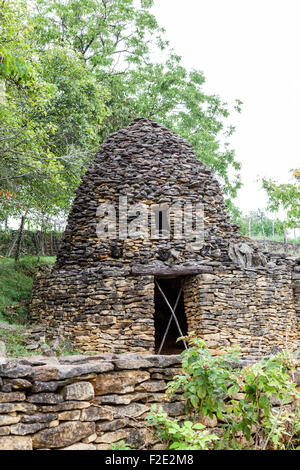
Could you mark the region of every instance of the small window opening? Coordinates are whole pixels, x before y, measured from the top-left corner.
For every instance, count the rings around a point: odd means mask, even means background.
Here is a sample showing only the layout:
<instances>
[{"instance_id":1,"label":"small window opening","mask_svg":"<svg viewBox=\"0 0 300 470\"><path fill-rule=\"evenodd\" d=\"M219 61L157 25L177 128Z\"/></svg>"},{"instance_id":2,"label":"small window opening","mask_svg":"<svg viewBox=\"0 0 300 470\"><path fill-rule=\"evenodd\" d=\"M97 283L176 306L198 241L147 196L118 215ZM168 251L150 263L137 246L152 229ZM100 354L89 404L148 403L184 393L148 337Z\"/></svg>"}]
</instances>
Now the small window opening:
<instances>
[{"instance_id":1,"label":"small window opening","mask_svg":"<svg viewBox=\"0 0 300 470\"><path fill-rule=\"evenodd\" d=\"M163 215L162 211L159 211L159 232L160 236L162 234L163 220Z\"/></svg>"},{"instance_id":2,"label":"small window opening","mask_svg":"<svg viewBox=\"0 0 300 470\"><path fill-rule=\"evenodd\" d=\"M158 209L160 210L155 210L155 223L156 231L160 234L158 235L162 235L163 231L169 231L169 225L168 214L168 210L166 209Z\"/></svg>"}]
</instances>

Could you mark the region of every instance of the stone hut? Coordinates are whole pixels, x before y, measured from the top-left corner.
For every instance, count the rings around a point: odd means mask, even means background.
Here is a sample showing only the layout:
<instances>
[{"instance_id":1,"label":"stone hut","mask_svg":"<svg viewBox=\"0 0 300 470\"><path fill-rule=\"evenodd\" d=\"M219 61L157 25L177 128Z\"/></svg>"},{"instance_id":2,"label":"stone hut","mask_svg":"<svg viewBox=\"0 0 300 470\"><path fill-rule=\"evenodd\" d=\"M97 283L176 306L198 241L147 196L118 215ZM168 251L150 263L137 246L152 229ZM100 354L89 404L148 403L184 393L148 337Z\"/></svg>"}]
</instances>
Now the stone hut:
<instances>
[{"instance_id":1,"label":"stone hut","mask_svg":"<svg viewBox=\"0 0 300 470\"><path fill-rule=\"evenodd\" d=\"M86 352L90 351L119 353L130 352L169 354L178 353L184 342L176 342L176 338L192 331L207 341L212 350L238 344L244 357L254 358L287 347L295 349L299 338L297 323L300 313L300 260L260 251L252 241L241 236L227 216L223 196L218 182L210 170L196 157L191 144L166 128L148 119L136 119L128 127L109 136L100 149L78 188L56 264L50 273L39 273L35 280L31 301L30 314L32 322L41 324L71 339L76 348Z\"/></svg>"}]
</instances>

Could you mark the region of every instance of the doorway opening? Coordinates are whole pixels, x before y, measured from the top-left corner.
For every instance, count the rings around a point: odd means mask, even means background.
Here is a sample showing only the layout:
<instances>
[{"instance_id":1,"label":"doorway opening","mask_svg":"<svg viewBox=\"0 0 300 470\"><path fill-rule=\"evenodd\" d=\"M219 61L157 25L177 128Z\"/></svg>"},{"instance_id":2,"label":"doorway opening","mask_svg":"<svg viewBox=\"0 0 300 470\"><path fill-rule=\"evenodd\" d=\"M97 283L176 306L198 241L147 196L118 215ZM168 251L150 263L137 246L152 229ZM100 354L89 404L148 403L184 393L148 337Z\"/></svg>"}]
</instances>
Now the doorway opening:
<instances>
[{"instance_id":1,"label":"doorway opening","mask_svg":"<svg viewBox=\"0 0 300 470\"><path fill-rule=\"evenodd\" d=\"M155 278L155 291L154 295L155 309L154 319L155 335L155 350L156 354L163 354L168 355L175 354L179 354L185 349L185 345L183 341L176 342L177 338L186 335L188 330L184 306L183 289L183 277L174 277L172 278Z\"/></svg>"}]
</instances>

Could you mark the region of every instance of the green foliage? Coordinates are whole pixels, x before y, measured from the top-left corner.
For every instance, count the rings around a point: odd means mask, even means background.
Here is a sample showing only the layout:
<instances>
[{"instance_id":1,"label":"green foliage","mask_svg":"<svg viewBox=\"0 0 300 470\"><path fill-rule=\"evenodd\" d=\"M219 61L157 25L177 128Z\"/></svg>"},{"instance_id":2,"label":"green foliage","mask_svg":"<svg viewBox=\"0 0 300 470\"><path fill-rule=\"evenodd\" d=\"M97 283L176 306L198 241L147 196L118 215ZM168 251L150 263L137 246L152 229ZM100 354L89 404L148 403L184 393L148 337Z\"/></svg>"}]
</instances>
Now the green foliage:
<instances>
[{"instance_id":1,"label":"green foliage","mask_svg":"<svg viewBox=\"0 0 300 470\"><path fill-rule=\"evenodd\" d=\"M112 449L110 450L121 450L119 451L128 450L135 450L132 447L123 440L120 441L116 443L111 444L110 448Z\"/></svg>"},{"instance_id":2,"label":"green foliage","mask_svg":"<svg viewBox=\"0 0 300 470\"><path fill-rule=\"evenodd\" d=\"M4 0L0 6L0 52L1 62L0 73L1 97L0 120L0 218L4 218L8 215L15 215L26 212L27 208L37 204L37 196L47 188L47 191L60 182L59 172L60 166L55 155L51 151L47 145L48 135L54 130L52 123L36 122L36 116L44 107L54 91L54 87L43 79L37 57L29 39L29 32L32 27L26 8L26 3L22 0L18 0L14 3Z\"/></svg>"},{"instance_id":3,"label":"green foliage","mask_svg":"<svg viewBox=\"0 0 300 470\"><path fill-rule=\"evenodd\" d=\"M99 146L109 134L127 125L136 117L149 117L165 125L189 140L194 146L198 157L215 172L226 193L230 213L237 211L231 200L240 186L239 167L228 141L234 130L227 122L229 115L229 106L216 95L208 95L203 92L204 75L198 70L187 71L164 37L164 31L150 11L153 0L67 0L63 2L40 0L28 3L24 0L18 0L13 3L4 0L0 6L0 98L2 106L0 112L0 220L6 220L7 216L18 217L25 214L29 220L36 216L44 221L48 215L67 214L81 177ZM239 113L241 102L234 103L234 110Z\"/></svg>"},{"instance_id":4,"label":"green foliage","mask_svg":"<svg viewBox=\"0 0 300 470\"><path fill-rule=\"evenodd\" d=\"M149 11L154 1L114 0L68 0L63 3L52 0L36 0L33 18L35 26L33 39L39 52L43 54L54 47L67 47L70 52L81 60L88 77L93 76L108 93L105 103L108 112L99 131L100 142L104 140L107 135L129 124L136 117L148 117L156 120L188 139L194 146L198 157L217 174L226 192L231 198L235 196L240 183L238 173L240 166L236 161L234 153L229 147L228 139L235 129L225 123L229 115L229 107L217 95L206 95L201 88L205 80L202 72L195 70L189 72L182 66L180 57L171 49L164 37L164 30L160 28L155 17ZM241 101L234 103L234 111L240 112ZM153 57L161 57L160 61Z\"/></svg>"},{"instance_id":5,"label":"green foliage","mask_svg":"<svg viewBox=\"0 0 300 470\"><path fill-rule=\"evenodd\" d=\"M299 179L294 175L294 182L287 184L277 184L273 181L265 179L262 180L262 184L268 195L269 201L269 210L273 212L277 212L281 208L286 212L286 218L284 222L284 227L293 228L300 228L300 184Z\"/></svg>"},{"instance_id":6,"label":"green foliage","mask_svg":"<svg viewBox=\"0 0 300 470\"><path fill-rule=\"evenodd\" d=\"M237 351L233 350L223 355L213 357L203 340L195 338L191 332L187 339L189 343L189 348L182 355L182 367L184 374L180 376L175 376L173 381L168 384L167 394L170 398L181 387L183 391L183 396L186 402L186 411L193 409L194 412L199 413L203 416L213 417L214 413L217 413L218 417L222 417L222 414L225 410L224 396L228 393L231 395L239 391L238 377L232 366L237 359Z\"/></svg>"},{"instance_id":7,"label":"green foliage","mask_svg":"<svg viewBox=\"0 0 300 470\"><path fill-rule=\"evenodd\" d=\"M210 444L219 439L218 435L211 434L206 430L204 425L200 423L194 423L187 420L180 424L176 418L172 420L167 417L167 413L163 412L161 407L159 411L156 410L156 405L151 405L151 411L147 417L148 425L155 427L157 435L163 441L167 442L169 449L180 450L208 450Z\"/></svg>"},{"instance_id":8,"label":"green foliage","mask_svg":"<svg viewBox=\"0 0 300 470\"><path fill-rule=\"evenodd\" d=\"M2 321L25 322L27 314L26 303L30 296L33 281L33 277L35 273L37 264L37 257L28 257L20 258L19 264L15 265L13 259L0 257L0 320ZM49 264L53 264L56 258L52 257L43 257L40 263Z\"/></svg>"},{"instance_id":9,"label":"green foliage","mask_svg":"<svg viewBox=\"0 0 300 470\"><path fill-rule=\"evenodd\" d=\"M240 226L240 232L244 235L256 238L278 239L278 241L283 241L284 223L278 218L272 219L267 216L265 212L261 210L251 211L246 215L240 214L238 222Z\"/></svg>"},{"instance_id":10,"label":"green foliage","mask_svg":"<svg viewBox=\"0 0 300 470\"><path fill-rule=\"evenodd\" d=\"M168 385L166 395L169 399L178 391L182 391L186 404L186 412L190 414L192 421L188 421L188 429L198 429L192 427L192 423L205 416L216 417L222 424L224 431L221 439L215 440L214 445L216 449L231 449L248 448L267 449L286 449L295 448L299 442L299 401L300 395L296 389L296 385L291 378L296 362L290 353L284 352L259 361L255 364L244 367L238 367L238 354L236 350L223 351L220 355L213 356L202 339L197 339L192 333L185 338L189 345L188 349L182 353L182 364L183 374L175 376L173 380ZM173 425L168 420L166 414L154 414L151 419L161 434L161 438L169 442L169 427L175 433L177 441L180 435L185 440L186 427L180 428L177 422ZM271 404L275 400L280 404L280 408L274 409Z\"/></svg>"},{"instance_id":11,"label":"green foliage","mask_svg":"<svg viewBox=\"0 0 300 470\"><path fill-rule=\"evenodd\" d=\"M46 50L40 55L40 59L43 72L43 76L46 81L55 85L57 91L48 102L44 109L46 113L45 121L55 126L55 132L50 138L50 144L59 156L68 155L70 148L78 148L87 151L96 147L99 143L98 129L106 112L103 101L107 96L102 87L96 80L94 76L90 71L73 51L62 47L55 47L50 50ZM38 119L43 120L42 114Z\"/></svg>"},{"instance_id":12,"label":"green foliage","mask_svg":"<svg viewBox=\"0 0 300 470\"><path fill-rule=\"evenodd\" d=\"M69 49L61 46L53 49L47 47L41 54L34 48L32 32L36 26L30 17L32 6L28 9L25 0L19 0L15 2L3 1L0 6L0 87L1 91L0 130L0 175L0 218L4 219L8 216L15 216L36 210L46 213L54 214L62 210L67 211L91 153L99 144L98 128L106 112L103 89L76 54Z\"/></svg>"},{"instance_id":13,"label":"green foliage","mask_svg":"<svg viewBox=\"0 0 300 470\"><path fill-rule=\"evenodd\" d=\"M44 107L36 117L37 122L42 122L48 126L53 126L55 131L48 136L48 145L52 153L56 155L60 165L60 183L53 187L50 196L47 191L45 198L38 197L46 214L50 212L50 207L68 212L74 193L80 182L80 178L87 167L93 155L100 145L99 130L102 120L108 111L104 104L104 100L107 96L103 88L97 81L93 74L73 51L62 47L55 47L50 50L46 50L40 53L40 61L43 72L43 77L46 81L54 84L57 89Z\"/></svg>"},{"instance_id":14,"label":"green foliage","mask_svg":"<svg viewBox=\"0 0 300 470\"><path fill-rule=\"evenodd\" d=\"M26 350L25 342L25 338L26 330L24 326L19 325L11 329L0 327L0 341L4 341L6 349L6 353L8 357L13 357L26 356L33 355Z\"/></svg>"},{"instance_id":15,"label":"green foliage","mask_svg":"<svg viewBox=\"0 0 300 470\"><path fill-rule=\"evenodd\" d=\"M294 403L300 396L296 389L296 384L291 381L288 370L293 368L294 365L289 356L281 353L268 359L263 359L257 363L243 368L241 372L241 378L243 382L242 390L246 397L238 401L232 400L227 409L228 416L227 417L229 424L225 436L235 435L241 430L244 434L249 442L251 438L251 431L255 426L255 444L256 448L266 447L268 442L272 443L274 449L281 448L285 448L284 442L287 435L288 437L288 428L286 425L288 422L297 424L297 406L292 413L287 413L280 418L279 412L272 411L272 398L280 402L281 406L286 405L291 402ZM238 421L230 416L230 413L242 417Z\"/></svg>"}]
</instances>

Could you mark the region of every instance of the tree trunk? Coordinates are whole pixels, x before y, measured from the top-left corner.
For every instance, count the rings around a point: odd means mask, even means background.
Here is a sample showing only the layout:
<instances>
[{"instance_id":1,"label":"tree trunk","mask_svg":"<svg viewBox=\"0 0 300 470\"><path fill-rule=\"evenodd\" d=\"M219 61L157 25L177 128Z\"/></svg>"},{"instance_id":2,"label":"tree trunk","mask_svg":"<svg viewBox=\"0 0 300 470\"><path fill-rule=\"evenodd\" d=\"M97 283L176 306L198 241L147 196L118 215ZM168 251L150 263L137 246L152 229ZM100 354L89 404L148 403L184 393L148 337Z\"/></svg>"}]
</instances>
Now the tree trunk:
<instances>
[{"instance_id":1,"label":"tree trunk","mask_svg":"<svg viewBox=\"0 0 300 470\"><path fill-rule=\"evenodd\" d=\"M53 256L54 248L54 242L53 240L54 238L52 230L50 233L50 252L51 256Z\"/></svg>"},{"instance_id":2,"label":"tree trunk","mask_svg":"<svg viewBox=\"0 0 300 470\"><path fill-rule=\"evenodd\" d=\"M264 247L266 250L266 238L264 226L264 222L262 217L261 216L262 231L264 243Z\"/></svg>"},{"instance_id":3,"label":"tree trunk","mask_svg":"<svg viewBox=\"0 0 300 470\"><path fill-rule=\"evenodd\" d=\"M288 252L288 248L287 237L287 231L288 230L284 229L284 252L287 256Z\"/></svg>"},{"instance_id":4,"label":"tree trunk","mask_svg":"<svg viewBox=\"0 0 300 470\"><path fill-rule=\"evenodd\" d=\"M36 232L34 232L33 235L35 246L36 253L38 260L38 264L40 261L41 252L40 249L41 248L40 241L40 232L38 231Z\"/></svg>"},{"instance_id":5,"label":"tree trunk","mask_svg":"<svg viewBox=\"0 0 300 470\"><path fill-rule=\"evenodd\" d=\"M41 229L40 236L40 252L42 256L45 256L45 251L44 240L45 222L44 213L42 213Z\"/></svg>"},{"instance_id":6,"label":"tree trunk","mask_svg":"<svg viewBox=\"0 0 300 470\"><path fill-rule=\"evenodd\" d=\"M18 232L17 232L8 249L6 255L6 257L10 257L11 256L17 241L18 237Z\"/></svg>"},{"instance_id":7,"label":"tree trunk","mask_svg":"<svg viewBox=\"0 0 300 470\"><path fill-rule=\"evenodd\" d=\"M15 262L16 264L19 260L21 248L22 241L23 235L24 226L26 217L26 213L25 215L22 215L21 220L20 226L18 234L16 250L15 257Z\"/></svg>"}]
</instances>

